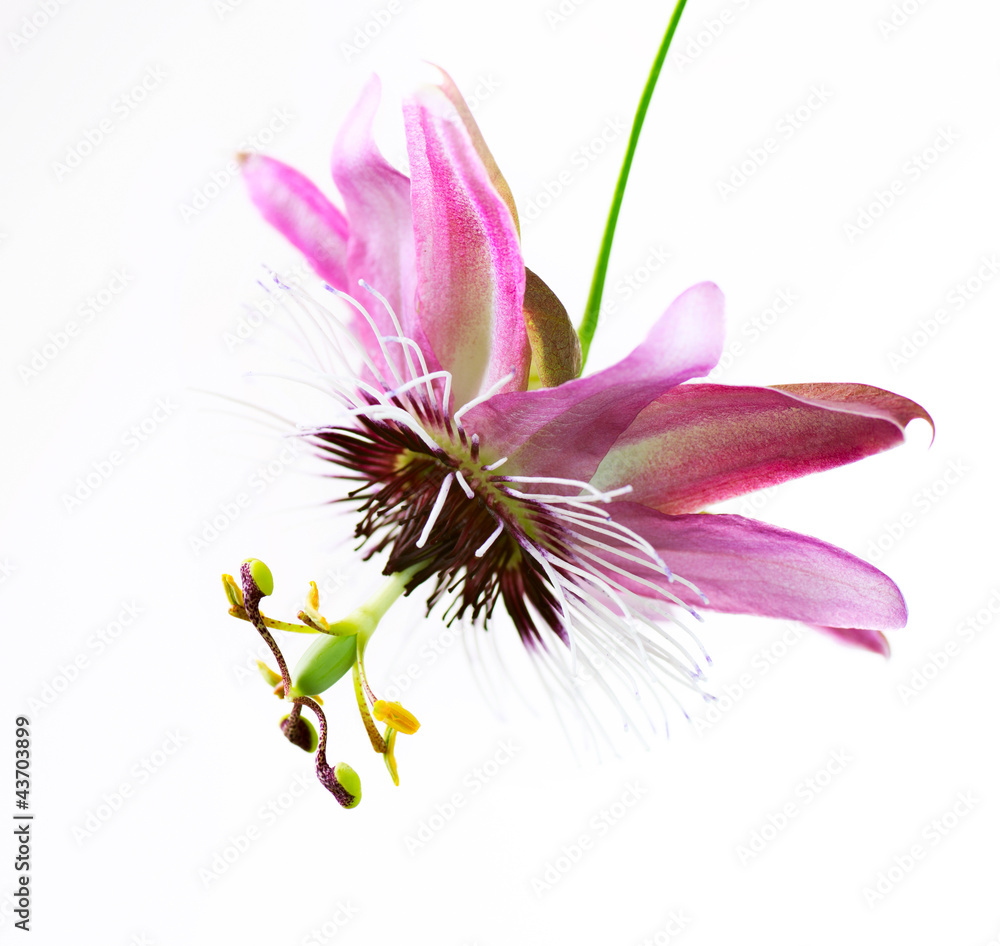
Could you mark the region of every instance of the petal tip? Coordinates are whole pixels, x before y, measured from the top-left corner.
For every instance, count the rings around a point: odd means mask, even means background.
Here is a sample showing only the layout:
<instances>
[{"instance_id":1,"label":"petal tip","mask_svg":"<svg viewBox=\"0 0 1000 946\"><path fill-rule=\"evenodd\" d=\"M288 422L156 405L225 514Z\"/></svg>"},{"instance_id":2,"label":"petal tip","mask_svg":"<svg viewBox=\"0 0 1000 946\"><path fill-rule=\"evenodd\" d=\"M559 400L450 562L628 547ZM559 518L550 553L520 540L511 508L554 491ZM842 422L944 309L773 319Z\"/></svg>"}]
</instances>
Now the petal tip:
<instances>
[{"instance_id":1,"label":"petal tip","mask_svg":"<svg viewBox=\"0 0 1000 946\"><path fill-rule=\"evenodd\" d=\"M889 642L884 633L880 631L861 628L845 628L811 625L816 629L828 634L844 645L863 649L889 659L891 655L891 648Z\"/></svg>"}]
</instances>

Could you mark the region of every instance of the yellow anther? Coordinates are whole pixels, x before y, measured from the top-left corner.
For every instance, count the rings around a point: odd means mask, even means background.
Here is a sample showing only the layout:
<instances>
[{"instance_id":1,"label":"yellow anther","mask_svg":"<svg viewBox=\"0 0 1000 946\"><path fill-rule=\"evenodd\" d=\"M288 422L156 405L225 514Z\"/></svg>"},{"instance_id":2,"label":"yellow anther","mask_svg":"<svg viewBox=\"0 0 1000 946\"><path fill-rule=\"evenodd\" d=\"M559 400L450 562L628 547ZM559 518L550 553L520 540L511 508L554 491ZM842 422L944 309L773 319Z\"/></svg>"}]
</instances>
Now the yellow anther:
<instances>
[{"instance_id":1,"label":"yellow anther","mask_svg":"<svg viewBox=\"0 0 1000 946\"><path fill-rule=\"evenodd\" d=\"M270 686L275 687L282 683L282 679L281 675L271 669L267 664L258 659L257 666L263 678ZM282 696L283 694L283 684L282 686Z\"/></svg>"},{"instance_id":2,"label":"yellow anther","mask_svg":"<svg viewBox=\"0 0 1000 946\"><path fill-rule=\"evenodd\" d=\"M226 594L231 606L235 608L244 608L244 603L243 596L241 588L232 575L226 574L222 574L222 580Z\"/></svg>"},{"instance_id":3,"label":"yellow anther","mask_svg":"<svg viewBox=\"0 0 1000 946\"><path fill-rule=\"evenodd\" d=\"M416 717L397 702L389 702L382 700L376 700L372 708L373 715L378 721L386 723L394 729L407 735L415 733L419 729L420 724Z\"/></svg>"},{"instance_id":4,"label":"yellow anther","mask_svg":"<svg viewBox=\"0 0 1000 946\"><path fill-rule=\"evenodd\" d=\"M325 632L329 632L330 626L324 617L318 612L319 602L318 588L315 582L310 582L310 589L306 597L306 604L304 609L298 613L298 618L305 623L318 630Z\"/></svg>"}]
</instances>

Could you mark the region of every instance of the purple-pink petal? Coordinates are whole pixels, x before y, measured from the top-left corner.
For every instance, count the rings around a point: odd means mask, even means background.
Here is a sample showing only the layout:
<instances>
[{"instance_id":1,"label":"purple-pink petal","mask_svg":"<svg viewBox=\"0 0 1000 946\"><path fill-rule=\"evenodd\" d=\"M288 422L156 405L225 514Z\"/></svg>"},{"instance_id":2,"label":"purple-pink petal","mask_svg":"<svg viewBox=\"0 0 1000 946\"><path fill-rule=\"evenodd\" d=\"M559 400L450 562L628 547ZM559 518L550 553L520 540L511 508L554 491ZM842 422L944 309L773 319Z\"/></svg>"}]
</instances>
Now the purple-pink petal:
<instances>
[{"instance_id":1,"label":"purple-pink petal","mask_svg":"<svg viewBox=\"0 0 1000 946\"><path fill-rule=\"evenodd\" d=\"M914 418L931 419L917 403L866 384L814 384L772 388L693 384L672 389L647 406L610 449L594 476L593 485L606 490L630 483L633 500L672 514L700 511L707 505L794 478L849 463L901 444L905 425Z\"/></svg>"},{"instance_id":2,"label":"purple-pink petal","mask_svg":"<svg viewBox=\"0 0 1000 946\"><path fill-rule=\"evenodd\" d=\"M441 89L429 85L410 97L403 106L412 176L411 197L415 236L418 317L428 342L440 365L452 373L455 404L460 406L494 386L510 372L513 376L502 390L523 390L527 383L530 354L522 313L525 277L517 230L508 207L496 190L458 112Z\"/></svg>"},{"instance_id":3,"label":"purple-pink petal","mask_svg":"<svg viewBox=\"0 0 1000 946\"><path fill-rule=\"evenodd\" d=\"M691 605L718 611L789 619L830 628L850 629L860 643L858 628L876 631L904 627L908 613L898 587L876 567L845 551L820 540L739 516L706 514L666 515L633 502L614 502L608 507L615 521L634 530L650 542L673 573L693 582L708 599L706 603L678 581L657 580L664 588ZM638 582L633 590L648 594Z\"/></svg>"},{"instance_id":4,"label":"purple-pink petal","mask_svg":"<svg viewBox=\"0 0 1000 946\"><path fill-rule=\"evenodd\" d=\"M506 468L512 472L589 481L607 452L640 411L669 389L689 379L707 374L720 358L723 341L723 295L714 283L704 282L685 291L671 305L638 347L616 365L588 377L572 380L553 388L499 395L471 409L462 421L470 432L478 433L493 455L509 457Z\"/></svg>"},{"instance_id":5,"label":"purple-pink petal","mask_svg":"<svg viewBox=\"0 0 1000 946\"><path fill-rule=\"evenodd\" d=\"M331 285L346 291L348 280L345 266L347 256L348 224L343 215L310 180L293 168L274 159L258 154L241 155L242 172L252 200L266 220L302 252L313 269Z\"/></svg>"},{"instance_id":6,"label":"purple-pink petal","mask_svg":"<svg viewBox=\"0 0 1000 946\"><path fill-rule=\"evenodd\" d=\"M866 649L882 656L888 658L891 652L888 640L881 631L856 628L848 628L826 627L819 625L811 625L816 629L827 634L846 645Z\"/></svg>"},{"instance_id":7,"label":"purple-pink petal","mask_svg":"<svg viewBox=\"0 0 1000 946\"><path fill-rule=\"evenodd\" d=\"M435 66L441 75L441 79L437 85L455 109L467 132L470 140L478 155L488 175L493 186L511 213L515 226L519 230L519 220L512 192L506 180L503 176L478 126L468 105L448 73L439 67Z\"/></svg>"},{"instance_id":8,"label":"purple-pink petal","mask_svg":"<svg viewBox=\"0 0 1000 946\"><path fill-rule=\"evenodd\" d=\"M379 80L373 76L345 120L336 139L331 162L333 179L343 199L350 226L347 260L347 273L353 285L348 291L363 303L384 336L397 335L389 316L377 302L357 287L361 278L386 297L400 321L403 333L419 343L423 342L415 315L414 303L417 281L409 179L386 161L374 141L372 127L382 93ZM374 340L364 334L370 351L378 352Z\"/></svg>"}]
</instances>

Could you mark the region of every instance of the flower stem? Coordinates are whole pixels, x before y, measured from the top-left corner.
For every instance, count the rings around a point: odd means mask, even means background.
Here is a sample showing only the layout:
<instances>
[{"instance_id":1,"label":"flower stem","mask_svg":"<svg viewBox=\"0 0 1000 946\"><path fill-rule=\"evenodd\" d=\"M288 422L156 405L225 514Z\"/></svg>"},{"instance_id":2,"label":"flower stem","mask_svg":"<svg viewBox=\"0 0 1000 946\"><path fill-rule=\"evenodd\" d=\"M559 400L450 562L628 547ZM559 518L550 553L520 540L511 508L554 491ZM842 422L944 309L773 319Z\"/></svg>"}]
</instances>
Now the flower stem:
<instances>
[{"instance_id":1,"label":"flower stem","mask_svg":"<svg viewBox=\"0 0 1000 946\"><path fill-rule=\"evenodd\" d=\"M595 268L590 292L580 327L578 331L582 350L581 371L586 362L592 340L596 330L613 239L628 177L641 130L652 95L681 15L687 0L678 0L652 67L637 108L626 152L615 190Z\"/></svg>"}]
</instances>

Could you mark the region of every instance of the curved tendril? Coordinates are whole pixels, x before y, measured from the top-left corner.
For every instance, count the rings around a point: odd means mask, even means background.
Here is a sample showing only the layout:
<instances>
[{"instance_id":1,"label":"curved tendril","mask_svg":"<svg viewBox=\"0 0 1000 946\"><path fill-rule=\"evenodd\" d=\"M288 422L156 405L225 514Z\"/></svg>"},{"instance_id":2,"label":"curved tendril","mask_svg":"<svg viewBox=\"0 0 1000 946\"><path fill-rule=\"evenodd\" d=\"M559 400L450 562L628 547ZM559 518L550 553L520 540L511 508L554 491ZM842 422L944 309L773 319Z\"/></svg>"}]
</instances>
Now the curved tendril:
<instances>
[{"instance_id":1,"label":"curved tendril","mask_svg":"<svg viewBox=\"0 0 1000 946\"><path fill-rule=\"evenodd\" d=\"M646 113L674 34L687 0L678 0L650 72L636 112L622 166L613 197L594 272L591 288L580 327L578 331L581 345L580 371L582 372L597 325L613 239L629 173Z\"/></svg>"}]
</instances>

